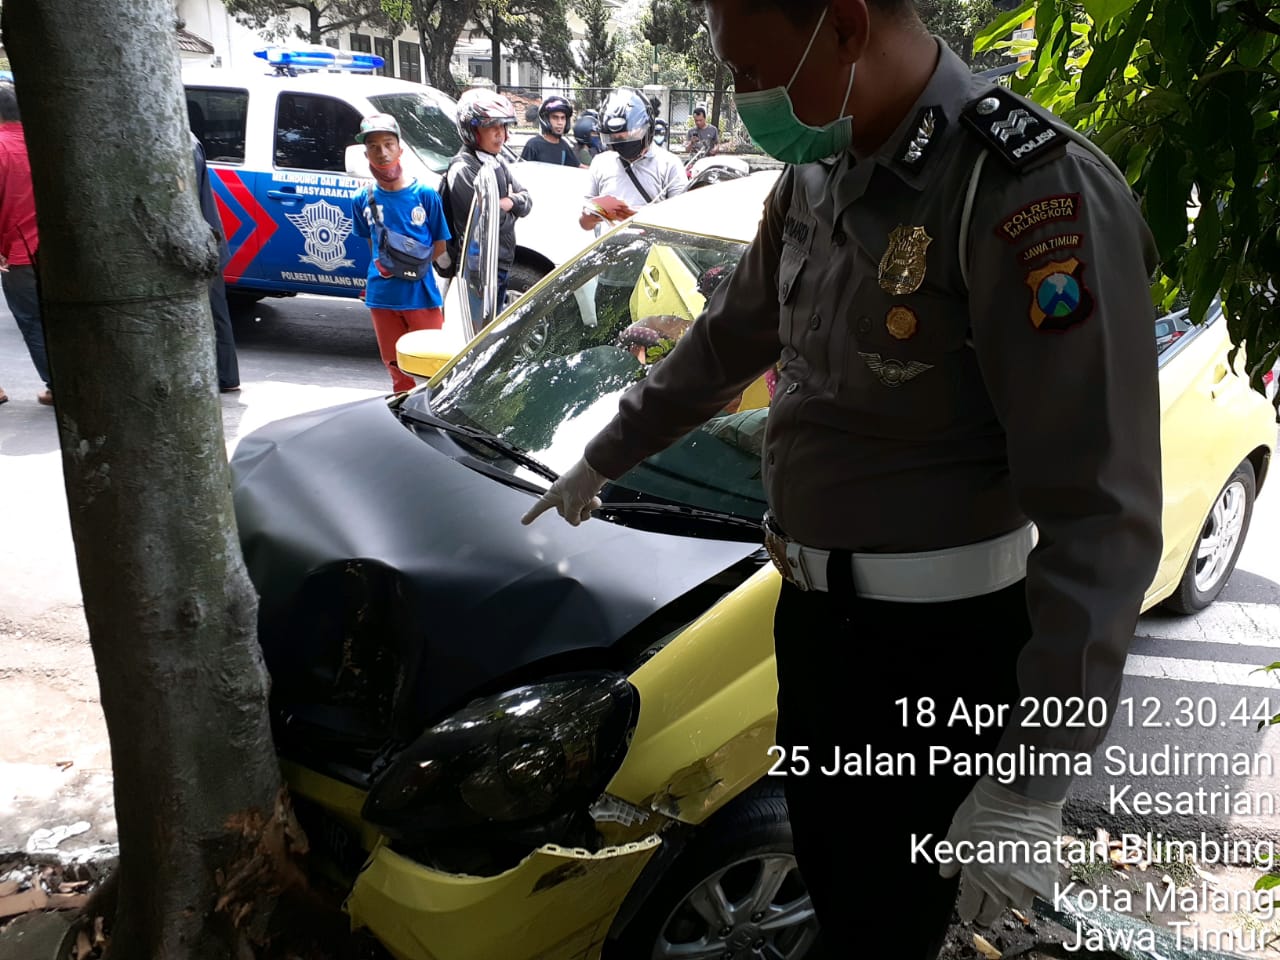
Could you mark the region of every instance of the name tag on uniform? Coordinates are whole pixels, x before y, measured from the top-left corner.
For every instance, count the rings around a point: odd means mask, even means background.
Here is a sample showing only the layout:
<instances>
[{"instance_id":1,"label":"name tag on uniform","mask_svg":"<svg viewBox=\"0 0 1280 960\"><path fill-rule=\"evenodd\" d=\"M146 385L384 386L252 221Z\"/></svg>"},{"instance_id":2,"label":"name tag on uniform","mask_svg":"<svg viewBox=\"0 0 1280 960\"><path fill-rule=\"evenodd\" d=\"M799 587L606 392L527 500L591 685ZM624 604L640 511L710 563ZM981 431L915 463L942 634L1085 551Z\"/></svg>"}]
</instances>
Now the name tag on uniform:
<instances>
[{"instance_id":1,"label":"name tag on uniform","mask_svg":"<svg viewBox=\"0 0 1280 960\"><path fill-rule=\"evenodd\" d=\"M805 216L789 211L784 221L783 234L784 243L807 255L811 249L816 223L812 217Z\"/></svg>"}]
</instances>

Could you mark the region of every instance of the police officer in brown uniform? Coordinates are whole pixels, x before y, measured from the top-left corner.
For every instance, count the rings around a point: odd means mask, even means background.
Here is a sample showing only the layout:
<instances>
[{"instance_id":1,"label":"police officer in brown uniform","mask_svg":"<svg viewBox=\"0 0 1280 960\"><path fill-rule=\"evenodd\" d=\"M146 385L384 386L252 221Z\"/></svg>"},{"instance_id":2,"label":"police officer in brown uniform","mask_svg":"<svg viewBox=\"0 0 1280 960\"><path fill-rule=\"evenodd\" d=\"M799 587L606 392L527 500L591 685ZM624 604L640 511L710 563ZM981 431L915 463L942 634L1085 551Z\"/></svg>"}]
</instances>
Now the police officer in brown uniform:
<instances>
[{"instance_id":1,"label":"police officer in brown uniform","mask_svg":"<svg viewBox=\"0 0 1280 960\"><path fill-rule=\"evenodd\" d=\"M733 72L741 116L758 145L789 164L766 203L757 238L675 350L621 401L619 414L524 518L555 508L574 525L588 517L604 484L712 416L776 361L779 379L768 417L763 473L770 509L765 542L785 578L775 616L779 743L811 760L808 772L785 781L797 859L831 951L864 941L868 919L907 918L892 934L894 957L935 958L955 902L957 864L940 865L929 854L940 840L1056 842L1073 765L1037 761L1093 751L1106 731L1107 717L1079 724L1029 715L1035 704L1097 699L1113 710L1139 608L1161 555L1159 409L1150 284L1154 246L1132 194L1110 162L1036 105L975 78L942 41L927 34L907 0L707 0L714 50ZM960 917L989 924L1009 906L1029 907L1033 892L1048 897L1057 869L1007 855L962 866ZM877 775L821 774L839 753L864 754L912 753L916 763L879 766ZM1006 755L1015 768L978 779L971 766L930 762L944 746L954 755ZM956 706L1012 704L1002 728L980 732L955 714Z\"/></svg>"}]
</instances>

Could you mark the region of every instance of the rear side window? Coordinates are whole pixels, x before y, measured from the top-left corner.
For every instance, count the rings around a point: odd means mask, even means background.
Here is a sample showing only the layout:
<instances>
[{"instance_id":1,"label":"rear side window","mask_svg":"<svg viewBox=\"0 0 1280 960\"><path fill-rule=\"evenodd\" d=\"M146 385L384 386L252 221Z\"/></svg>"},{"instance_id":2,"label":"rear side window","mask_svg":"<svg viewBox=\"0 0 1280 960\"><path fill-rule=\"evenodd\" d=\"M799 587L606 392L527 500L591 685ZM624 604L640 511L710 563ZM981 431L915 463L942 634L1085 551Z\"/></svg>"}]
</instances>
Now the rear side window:
<instances>
[{"instance_id":1,"label":"rear side window","mask_svg":"<svg viewBox=\"0 0 1280 960\"><path fill-rule=\"evenodd\" d=\"M274 149L275 167L345 173L345 151L354 141L361 117L357 111L345 102L329 97L303 94L281 93L278 100Z\"/></svg>"},{"instance_id":2,"label":"rear side window","mask_svg":"<svg viewBox=\"0 0 1280 960\"><path fill-rule=\"evenodd\" d=\"M186 98L190 127L200 141L208 161L230 163L244 163L248 97L248 90L233 90L210 88L187 87Z\"/></svg>"}]
</instances>

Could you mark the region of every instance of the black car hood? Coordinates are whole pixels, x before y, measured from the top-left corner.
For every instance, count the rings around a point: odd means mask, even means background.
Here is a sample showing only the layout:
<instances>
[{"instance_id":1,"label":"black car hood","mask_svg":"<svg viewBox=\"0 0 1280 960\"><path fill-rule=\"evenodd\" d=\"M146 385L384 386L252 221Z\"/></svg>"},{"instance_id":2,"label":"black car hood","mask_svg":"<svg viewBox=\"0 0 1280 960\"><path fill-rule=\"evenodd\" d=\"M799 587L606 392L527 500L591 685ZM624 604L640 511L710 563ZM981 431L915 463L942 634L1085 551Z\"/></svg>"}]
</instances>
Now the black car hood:
<instances>
[{"instance_id":1,"label":"black car hood","mask_svg":"<svg viewBox=\"0 0 1280 960\"><path fill-rule=\"evenodd\" d=\"M353 645L372 630L398 661L385 693L400 732L419 730L498 679L519 674L530 665L576 651L605 651L657 610L755 552L758 544L653 533L597 519L573 528L552 513L525 527L519 521L534 497L459 463L433 430L430 444L405 427L383 399L372 399L289 418L261 429L241 440L232 462L235 506L245 560L260 597L260 637L274 689L287 688L296 697L349 685L353 672L365 684L373 668L352 669Z\"/></svg>"}]
</instances>

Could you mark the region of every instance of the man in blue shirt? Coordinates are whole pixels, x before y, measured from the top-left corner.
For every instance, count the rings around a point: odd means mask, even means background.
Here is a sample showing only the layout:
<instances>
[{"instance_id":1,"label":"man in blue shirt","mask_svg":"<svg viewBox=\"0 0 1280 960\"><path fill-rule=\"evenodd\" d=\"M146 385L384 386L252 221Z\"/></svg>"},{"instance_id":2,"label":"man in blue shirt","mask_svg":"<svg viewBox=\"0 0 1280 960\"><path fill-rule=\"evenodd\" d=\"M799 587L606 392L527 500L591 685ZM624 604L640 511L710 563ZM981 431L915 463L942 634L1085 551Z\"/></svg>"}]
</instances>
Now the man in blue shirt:
<instances>
[{"instance_id":1,"label":"man in blue shirt","mask_svg":"<svg viewBox=\"0 0 1280 960\"><path fill-rule=\"evenodd\" d=\"M450 234L437 190L403 173L400 160L403 150L397 121L391 115L379 114L364 118L355 139L364 145L376 185L361 189L352 197L353 232L369 238L372 252L365 293L381 355L397 393L414 388L415 381L397 367L396 342L407 331L443 327L442 299L429 264L443 254ZM416 280L398 276L384 251L384 237L397 234L412 240L431 253L429 261L424 262Z\"/></svg>"}]
</instances>

